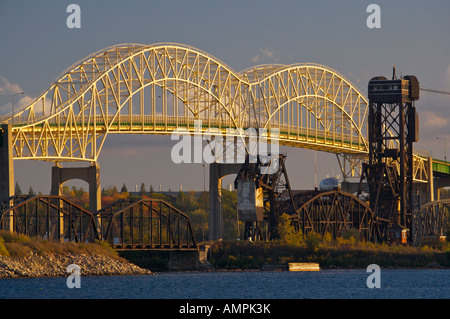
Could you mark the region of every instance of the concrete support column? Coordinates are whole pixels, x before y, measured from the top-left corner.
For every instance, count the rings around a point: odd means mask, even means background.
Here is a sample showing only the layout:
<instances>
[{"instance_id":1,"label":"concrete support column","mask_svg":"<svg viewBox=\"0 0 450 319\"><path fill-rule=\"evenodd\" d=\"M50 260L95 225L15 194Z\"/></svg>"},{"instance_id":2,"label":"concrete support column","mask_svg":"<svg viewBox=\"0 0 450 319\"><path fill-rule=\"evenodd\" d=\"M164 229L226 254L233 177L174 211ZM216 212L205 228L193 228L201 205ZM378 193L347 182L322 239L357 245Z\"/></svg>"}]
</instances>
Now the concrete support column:
<instances>
[{"instance_id":1,"label":"concrete support column","mask_svg":"<svg viewBox=\"0 0 450 319\"><path fill-rule=\"evenodd\" d=\"M12 124L2 124L0 127L0 201L5 200L14 195L14 174L13 159L12 136ZM13 232L13 216L11 213L9 219L9 230Z\"/></svg>"},{"instance_id":2,"label":"concrete support column","mask_svg":"<svg viewBox=\"0 0 450 319\"><path fill-rule=\"evenodd\" d=\"M90 211L93 213L97 213L97 211L101 209L101 195L100 172L100 167L97 164L89 166L89 183L89 201Z\"/></svg>"},{"instance_id":3,"label":"concrete support column","mask_svg":"<svg viewBox=\"0 0 450 319\"><path fill-rule=\"evenodd\" d=\"M427 193L426 200L432 202L430 201L434 201L434 181L433 172L432 157L428 157L427 165L428 181Z\"/></svg>"},{"instance_id":4,"label":"concrete support column","mask_svg":"<svg viewBox=\"0 0 450 319\"><path fill-rule=\"evenodd\" d=\"M209 240L213 241L222 239L223 235L223 223L222 200L221 194L222 186L222 178L227 175L239 173L242 164L230 164L212 163L210 165L209 188L209 207L208 224L209 228L208 235Z\"/></svg>"},{"instance_id":5,"label":"concrete support column","mask_svg":"<svg viewBox=\"0 0 450 319\"><path fill-rule=\"evenodd\" d=\"M62 194L62 185L65 181L61 181L62 169L63 168L59 167L57 163L56 164L52 169L52 175L51 190L50 195L59 196L63 195ZM59 239L62 243L64 240L64 222L63 213L59 211L59 219L58 223L59 227Z\"/></svg>"},{"instance_id":6,"label":"concrete support column","mask_svg":"<svg viewBox=\"0 0 450 319\"><path fill-rule=\"evenodd\" d=\"M0 200L4 200L14 195L14 175L13 160L12 137L12 128L11 124L2 124L0 128Z\"/></svg>"},{"instance_id":7,"label":"concrete support column","mask_svg":"<svg viewBox=\"0 0 450 319\"><path fill-rule=\"evenodd\" d=\"M441 188L450 186L450 178L448 177L439 177L434 179L433 184L434 194L435 200L440 200L440 190Z\"/></svg>"}]
</instances>

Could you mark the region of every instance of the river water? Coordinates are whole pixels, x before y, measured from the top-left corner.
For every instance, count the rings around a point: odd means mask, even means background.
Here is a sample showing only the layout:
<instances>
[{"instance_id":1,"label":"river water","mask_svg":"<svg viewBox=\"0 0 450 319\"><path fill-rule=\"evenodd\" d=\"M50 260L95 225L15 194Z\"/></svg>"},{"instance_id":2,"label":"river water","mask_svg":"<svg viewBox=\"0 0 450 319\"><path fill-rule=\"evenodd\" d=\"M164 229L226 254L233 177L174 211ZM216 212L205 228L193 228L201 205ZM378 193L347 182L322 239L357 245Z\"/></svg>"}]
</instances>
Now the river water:
<instances>
[{"instance_id":1,"label":"river water","mask_svg":"<svg viewBox=\"0 0 450 319\"><path fill-rule=\"evenodd\" d=\"M80 288L68 288L66 277L52 278L0 279L0 299L9 299L146 299L335 299L450 299L450 269L380 269L380 288L368 288L367 279L372 274L363 269L358 270L323 270L316 272L258 271L222 272L179 272L157 273L152 276L129 276L79 277Z\"/></svg>"}]
</instances>

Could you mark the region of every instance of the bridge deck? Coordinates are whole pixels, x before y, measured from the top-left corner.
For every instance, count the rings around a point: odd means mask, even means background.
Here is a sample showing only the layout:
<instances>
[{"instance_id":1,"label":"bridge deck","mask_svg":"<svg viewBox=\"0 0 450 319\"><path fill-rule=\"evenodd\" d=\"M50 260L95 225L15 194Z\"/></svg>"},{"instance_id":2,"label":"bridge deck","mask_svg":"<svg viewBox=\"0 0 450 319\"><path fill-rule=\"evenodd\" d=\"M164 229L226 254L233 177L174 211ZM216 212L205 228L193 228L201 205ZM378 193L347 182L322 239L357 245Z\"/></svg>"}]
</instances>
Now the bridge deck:
<instances>
[{"instance_id":1,"label":"bridge deck","mask_svg":"<svg viewBox=\"0 0 450 319\"><path fill-rule=\"evenodd\" d=\"M433 158L432 166L434 174L438 176L445 177L450 177L450 162L437 159Z\"/></svg>"},{"instance_id":2,"label":"bridge deck","mask_svg":"<svg viewBox=\"0 0 450 319\"><path fill-rule=\"evenodd\" d=\"M30 125L25 118L16 118L16 122L13 126L13 134L18 129L30 139L39 139L43 132L50 132L59 137L64 135L81 134L94 131L98 134L172 134L178 131L182 132L210 134L216 131L225 136L235 137L249 134L248 127L237 128L232 122L219 119L153 115L122 115L120 116L97 116L93 119L87 119L80 121L72 122L70 126L66 126L67 118L53 118L49 120L42 119L42 123L38 120ZM280 125L276 122L266 131L279 140L279 144L297 147L315 149L337 153L358 153L363 154L367 153L367 144L365 140L358 136L341 132L326 131L321 128L309 127L300 127L296 125ZM257 134L256 129L251 134Z\"/></svg>"}]
</instances>

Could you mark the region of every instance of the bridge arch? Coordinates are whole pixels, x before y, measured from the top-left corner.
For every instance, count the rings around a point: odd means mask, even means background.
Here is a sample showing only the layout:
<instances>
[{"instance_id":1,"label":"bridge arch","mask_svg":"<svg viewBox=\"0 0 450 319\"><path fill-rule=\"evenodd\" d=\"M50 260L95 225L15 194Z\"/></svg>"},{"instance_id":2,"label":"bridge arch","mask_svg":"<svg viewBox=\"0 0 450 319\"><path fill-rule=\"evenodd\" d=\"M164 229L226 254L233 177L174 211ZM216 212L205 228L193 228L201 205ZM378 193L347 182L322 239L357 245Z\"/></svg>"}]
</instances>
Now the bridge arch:
<instances>
[{"instance_id":1,"label":"bridge arch","mask_svg":"<svg viewBox=\"0 0 450 319\"><path fill-rule=\"evenodd\" d=\"M34 159L52 161L84 161L96 163L107 134L170 134L176 129L183 128L194 131L194 120L202 120L202 131L218 127L224 134L227 128L261 127L280 130L280 144L317 149L337 153L367 154L367 143L363 135L368 103L363 95L341 75L332 69L316 64L280 65L266 65L253 67L238 73L218 59L198 49L178 44L164 43L152 45L128 44L113 46L97 52L77 62L64 71L60 77L30 105L3 119L2 122L13 124L13 141L14 157L18 159Z\"/></svg>"},{"instance_id":2,"label":"bridge arch","mask_svg":"<svg viewBox=\"0 0 450 319\"><path fill-rule=\"evenodd\" d=\"M328 143L337 148L340 140L344 152L351 153L353 148L356 152L369 149L364 134L366 130L365 119L367 111L367 101L363 94L339 73L332 69L316 64L299 64L288 66L268 66L267 70L273 70L262 79L257 75L252 77L260 80L252 84L255 88L252 92L261 92L254 94L259 96L257 109L264 110L261 122L266 127L277 125L283 130L287 131L286 138L290 140L297 138L297 142L309 141L325 151ZM261 68L255 68L255 72L261 72ZM332 144L326 141L333 140ZM247 74L253 71L249 70Z\"/></svg>"}]
</instances>

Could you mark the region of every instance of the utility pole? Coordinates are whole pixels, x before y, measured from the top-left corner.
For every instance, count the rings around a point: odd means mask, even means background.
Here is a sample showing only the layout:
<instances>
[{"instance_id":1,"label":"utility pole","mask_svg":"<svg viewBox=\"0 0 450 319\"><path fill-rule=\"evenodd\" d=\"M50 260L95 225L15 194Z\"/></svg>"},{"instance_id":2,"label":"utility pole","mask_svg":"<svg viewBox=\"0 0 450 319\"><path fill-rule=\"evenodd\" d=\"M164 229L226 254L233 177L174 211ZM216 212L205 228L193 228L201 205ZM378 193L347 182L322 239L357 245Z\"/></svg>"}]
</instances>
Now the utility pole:
<instances>
[{"instance_id":1,"label":"utility pole","mask_svg":"<svg viewBox=\"0 0 450 319\"><path fill-rule=\"evenodd\" d=\"M20 92L20 93L13 94L12 97L12 113L13 125L15 121L14 116L14 111L15 113L14 106L14 96L22 94L24 94L24 92Z\"/></svg>"},{"instance_id":2,"label":"utility pole","mask_svg":"<svg viewBox=\"0 0 450 319\"><path fill-rule=\"evenodd\" d=\"M436 139L441 140L445 141L444 142L444 162L446 163L447 154L446 149L446 140L445 138L437 137L436 138Z\"/></svg>"}]
</instances>

